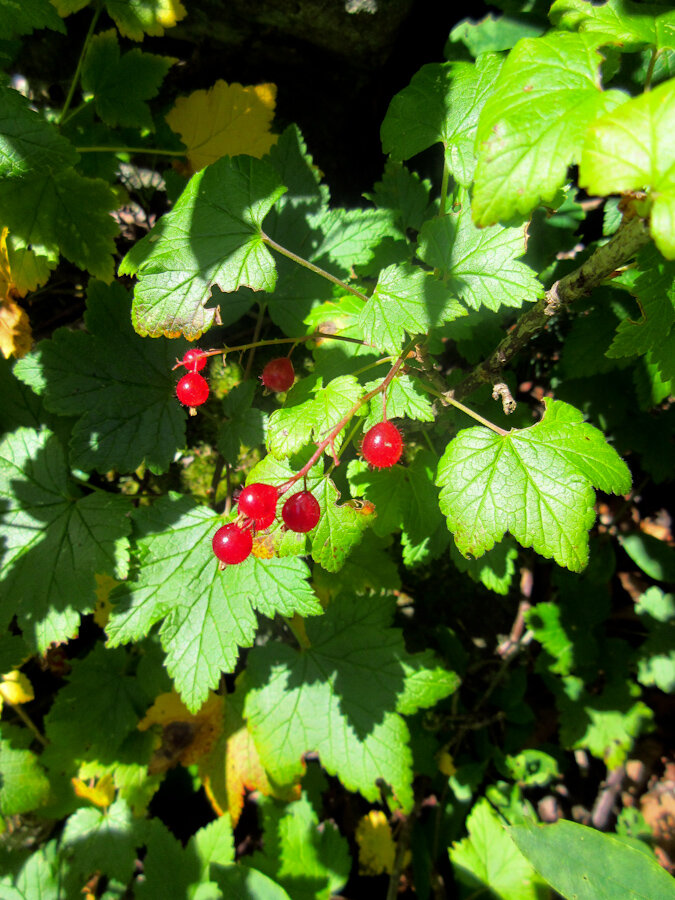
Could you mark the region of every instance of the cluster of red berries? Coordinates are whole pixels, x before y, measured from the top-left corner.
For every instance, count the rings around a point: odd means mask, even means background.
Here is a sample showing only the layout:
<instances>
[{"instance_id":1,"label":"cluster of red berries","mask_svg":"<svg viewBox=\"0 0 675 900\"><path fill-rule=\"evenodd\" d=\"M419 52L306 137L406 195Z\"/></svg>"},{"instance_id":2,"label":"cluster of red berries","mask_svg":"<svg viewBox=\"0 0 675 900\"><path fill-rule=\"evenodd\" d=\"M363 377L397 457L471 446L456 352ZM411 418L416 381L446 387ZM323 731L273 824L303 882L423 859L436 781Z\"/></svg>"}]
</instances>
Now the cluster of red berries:
<instances>
[{"instance_id":1,"label":"cluster of red berries","mask_svg":"<svg viewBox=\"0 0 675 900\"><path fill-rule=\"evenodd\" d=\"M192 410L205 403L209 395L209 386L205 378L199 374L206 366L206 353L198 348L191 348L185 354L179 364L186 367L187 373L177 382L176 393L180 402ZM293 364L287 356L271 360L264 368L261 377L263 385L270 390L276 392L285 392L293 385L295 374Z\"/></svg>"},{"instance_id":2,"label":"cluster of red berries","mask_svg":"<svg viewBox=\"0 0 675 900\"><path fill-rule=\"evenodd\" d=\"M261 531L271 526L275 519L279 495L277 487L263 483L254 483L244 488L239 498L238 507L240 515L238 521L229 523L218 529L212 540L213 553L222 563L232 565L243 562L251 554L253 547L253 530ZM401 434L391 422L385 421L369 429L364 436L361 448L363 458L375 468L387 468L396 464L401 457L403 446ZM284 503L281 516L286 528L297 533L307 533L315 528L320 518L320 506L315 497L306 489L291 495Z\"/></svg>"},{"instance_id":3,"label":"cluster of red berries","mask_svg":"<svg viewBox=\"0 0 675 900\"><path fill-rule=\"evenodd\" d=\"M271 485L262 483L254 483L244 488L238 500L239 521L229 523L218 529L212 540L213 552L222 563L233 565L243 562L252 552L253 544L252 530L265 530L275 521L279 494L277 488ZM320 516L320 507L318 501L309 491L304 490L291 495L285 502L282 509L282 520L289 530L299 533L307 533L317 526Z\"/></svg>"},{"instance_id":4,"label":"cluster of red berries","mask_svg":"<svg viewBox=\"0 0 675 900\"><path fill-rule=\"evenodd\" d=\"M244 488L238 500L239 515L237 521L222 526L214 535L212 541L213 552L221 563L232 565L241 563L251 554L253 547L253 531L264 531L275 521L279 496L278 488L265 483L254 483ZM364 436L361 446L362 457L374 468L389 468L396 464L402 455L403 441L400 432L391 422L385 420L369 429ZM206 352L197 348L192 348L186 352L179 364L185 366L188 371L178 382L176 390L178 399L194 413L194 408L205 403L209 395L209 385L200 373L206 365ZM286 528L297 533L307 533L315 528L320 519L320 507L315 497L307 489L291 495L283 505L281 516ZM275 392L287 391L294 382L295 374L292 362L287 356L271 360L265 367L261 376L262 383L268 389Z\"/></svg>"}]
</instances>

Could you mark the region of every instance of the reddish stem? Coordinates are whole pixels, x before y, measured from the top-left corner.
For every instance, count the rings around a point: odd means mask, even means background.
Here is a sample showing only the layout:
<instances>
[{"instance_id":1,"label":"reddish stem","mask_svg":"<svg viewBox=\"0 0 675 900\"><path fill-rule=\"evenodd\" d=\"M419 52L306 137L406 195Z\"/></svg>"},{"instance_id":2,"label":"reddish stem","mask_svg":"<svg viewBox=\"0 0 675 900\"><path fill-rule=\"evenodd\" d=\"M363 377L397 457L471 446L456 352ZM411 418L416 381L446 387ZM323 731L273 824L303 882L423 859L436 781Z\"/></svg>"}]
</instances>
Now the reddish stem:
<instances>
[{"instance_id":1,"label":"reddish stem","mask_svg":"<svg viewBox=\"0 0 675 900\"><path fill-rule=\"evenodd\" d=\"M333 428L326 437L317 444L317 449L303 467L290 479L282 484L278 489L280 495L284 493L301 478L305 477L306 475L321 457L325 450L330 444L331 448L337 436L359 409L379 393L385 391L405 361L407 353L404 353L394 364L379 386L366 394L358 401L352 407ZM339 465L339 460L333 450L334 465Z\"/></svg>"}]
</instances>

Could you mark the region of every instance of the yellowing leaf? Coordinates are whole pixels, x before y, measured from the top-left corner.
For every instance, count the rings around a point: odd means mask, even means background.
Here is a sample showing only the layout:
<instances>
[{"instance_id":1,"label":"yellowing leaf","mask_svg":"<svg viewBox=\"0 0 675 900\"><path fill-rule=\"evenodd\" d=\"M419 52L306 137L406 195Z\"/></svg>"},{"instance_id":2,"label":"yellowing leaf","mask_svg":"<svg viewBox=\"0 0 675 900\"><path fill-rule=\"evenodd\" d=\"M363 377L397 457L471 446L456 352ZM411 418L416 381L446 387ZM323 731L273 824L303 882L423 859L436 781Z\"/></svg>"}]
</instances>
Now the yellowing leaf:
<instances>
[{"instance_id":1,"label":"yellowing leaf","mask_svg":"<svg viewBox=\"0 0 675 900\"><path fill-rule=\"evenodd\" d=\"M104 0L108 12L115 22L120 33L125 36L137 41L142 41L145 34L153 36L162 36L166 28L173 27L177 22L185 17L186 11L181 0Z\"/></svg>"},{"instance_id":2,"label":"yellowing leaf","mask_svg":"<svg viewBox=\"0 0 675 900\"><path fill-rule=\"evenodd\" d=\"M120 582L108 575L95 574L96 586L95 594L97 599L93 614L94 620L99 627L103 628L107 625L112 606L109 597L112 590Z\"/></svg>"},{"instance_id":3,"label":"yellowing leaf","mask_svg":"<svg viewBox=\"0 0 675 900\"><path fill-rule=\"evenodd\" d=\"M220 79L209 90L197 90L187 97L178 99L166 118L171 128L180 135L187 148L187 156L195 172L222 157L244 154L260 158L276 143L277 137L269 131L274 112L276 95L276 85L270 83L253 86L243 86L239 83L229 84Z\"/></svg>"},{"instance_id":4,"label":"yellowing leaf","mask_svg":"<svg viewBox=\"0 0 675 900\"><path fill-rule=\"evenodd\" d=\"M13 705L16 705L32 701L34 698L34 692L30 681L23 673L16 669L2 676L2 681L0 681L0 705L3 699Z\"/></svg>"},{"instance_id":5,"label":"yellowing leaf","mask_svg":"<svg viewBox=\"0 0 675 900\"><path fill-rule=\"evenodd\" d=\"M438 753L437 757L438 767L440 772L449 777L453 776L457 772L453 758L447 750L443 750Z\"/></svg>"},{"instance_id":6,"label":"yellowing leaf","mask_svg":"<svg viewBox=\"0 0 675 900\"><path fill-rule=\"evenodd\" d=\"M157 724L162 727L160 744L154 754L149 766L149 773L154 774L165 771L180 762L183 766L188 766L196 762L211 750L223 728L224 701L222 697L210 692L207 700L195 714L190 713L175 690L169 693L161 694L137 726L139 730L144 731Z\"/></svg>"},{"instance_id":7,"label":"yellowing leaf","mask_svg":"<svg viewBox=\"0 0 675 900\"><path fill-rule=\"evenodd\" d=\"M28 317L26 313L15 301L15 296L20 296L13 279L9 260L7 242L8 230L5 226L0 232L0 348L4 357L9 358L12 354L18 358L25 355L29 351L32 341L32 336Z\"/></svg>"},{"instance_id":8,"label":"yellowing leaf","mask_svg":"<svg viewBox=\"0 0 675 900\"><path fill-rule=\"evenodd\" d=\"M391 874L393 867L396 847L392 836L391 829L383 811L373 810L362 818L356 828L355 835L356 841L359 847L359 873L365 875L378 875L386 872Z\"/></svg>"},{"instance_id":9,"label":"yellowing leaf","mask_svg":"<svg viewBox=\"0 0 675 900\"><path fill-rule=\"evenodd\" d=\"M6 359L13 355L17 358L24 356L30 350L32 343L32 335L29 320L25 311L10 298L0 300L0 349Z\"/></svg>"},{"instance_id":10,"label":"yellowing leaf","mask_svg":"<svg viewBox=\"0 0 675 900\"><path fill-rule=\"evenodd\" d=\"M210 753L199 761L199 773L207 796L215 812L220 815L228 811L234 826L239 820L247 791L258 791L266 796L273 796L286 801L300 798L300 784L276 787L271 783L261 762L252 737L237 705L236 694L226 707L224 731Z\"/></svg>"},{"instance_id":11,"label":"yellowing leaf","mask_svg":"<svg viewBox=\"0 0 675 900\"><path fill-rule=\"evenodd\" d=\"M79 778L72 777L71 781L77 796L87 800L102 808L106 808L112 804L115 796L115 789L112 774L108 773L101 777L97 782L92 778L88 784Z\"/></svg>"}]
</instances>

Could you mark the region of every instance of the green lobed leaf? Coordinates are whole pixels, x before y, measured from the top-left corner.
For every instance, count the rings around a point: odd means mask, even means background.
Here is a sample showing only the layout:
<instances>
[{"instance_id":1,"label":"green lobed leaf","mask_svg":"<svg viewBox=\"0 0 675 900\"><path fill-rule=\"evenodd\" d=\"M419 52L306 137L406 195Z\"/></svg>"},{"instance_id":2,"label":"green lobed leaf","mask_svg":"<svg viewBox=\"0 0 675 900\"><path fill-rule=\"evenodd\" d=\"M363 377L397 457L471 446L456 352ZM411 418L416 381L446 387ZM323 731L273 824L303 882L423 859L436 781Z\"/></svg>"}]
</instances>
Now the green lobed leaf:
<instances>
[{"instance_id":1,"label":"green lobed leaf","mask_svg":"<svg viewBox=\"0 0 675 900\"><path fill-rule=\"evenodd\" d=\"M537 36L546 30L544 25L539 21L518 10L514 16L489 13L481 20L464 19L452 28L449 38L450 43L463 43L474 57L479 57L486 52L502 51L512 48L520 38ZM446 44L446 55L448 55L448 48Z\"/></svg>"},{"instance_id":2,"label":"green lobed leaf","mask_svg":"<svg viewBox=\"0 0 675 900\"><path fill-rule=\"evenodd\" d=\"M631 0L607 0L601 5L596 5L585 0L556 0L551 7L549 17L555 27L574 31L603 34L609 40L619 43L624 50L638 50L648 45L660 50L675 47L675 12L667 10L657 4L636 3Z\"/></svg>"},{"instance_id":3,"label":"green lobed leaf","mask_svg":"<svg viewBox=\"0 0 675 900\"><path fill-rule=\"evenodd\" d=\"M28 34L35 30L48 28L61 33L65 33L65 27L54 7L48 0L23 0L19 2L15 0L0 0L0 19L3 23L4 32L3 37L8 38L20 35Z\"/></svg>"},{"instance_id":4,"label":"green lobed leaf","mask_svg":"<svg viewBox=\"0 0 675 900\"><path fill-rule=\"evenodd\" d=\"M450 555L454 564L460 572L466 572L474 582L481 583L489 590L501 595L507 595L510 589L516 569L516 562L518 555L518 549L512 539L508 535L503 541L485 553L478 559L466 559L457 549L454 541L450 541Z\"/></svg>"},{"instance_id":5,"label":"green lobed leaf","mask_svg":"<svg viewBox=\"0 0 675 900\"><path fill-rule=\"evenodd\" d=\"M632 534L622 535L619 539L622 547L636 565L650 577L655 580L670 583L675 583L675 550L665 542L651 535L639 531Z\"/></svg>"},{"instance_id":6,"label":"green lobed leaf","mask_svg":"<svg viewBox=\"0 0 675 900\"><path fill-rule=\"evenodd\" d=\"M675 595L663 593L659 588L652 585L640 598L636 606L636 611L646 623L649 630L647 638L640 647L638 653L638 672L637 677L640 684L647 686L654 686L667 693L675 693Z\"/></svg>"},{"instance_id":7,"label":"green lobed leaf","mask_svg":"<svg viewBox=\"0 0 675 900\"><path fill-rule=\"evenodd\" d=\"M621 328L623 323L630 320L630 315L634 310L634 305L626 294L613 288L602 286L593 293L592 306L584 308L587 304L581 302L565 339L557 366L560 375L565 379L577 379L613 371L627 364L627 361L619 362L609 354L610 346Z\"/></svg>"},{"instance_id":8,"label":"green lobed leaf","mask_svg":"<svg viewBox=\"0 0 675 900\"><path fill-rule=\"evenodd\" d=\"M53 256L60 253L77 266L108 284L113 278L114 237L118 234L118 225L109 213L117 207L117 199L110 185L99 179L86 178L71 169L55 172L46 171L29 179L13 179L0 184L0 202L3 212L3 222L15 236L42 256Z\"/></svg>"},{"instance_id":9,"label":"green lobed leaf","mask_svg":"<svg viewBox=\"0 0 675 900\"><path fill-rule=\"evenodd\" d=\"M567 749L586 749L595 757L603 761L610 770L622 765L628 757L637 738L652 727L653 711L640 699L641 689L625 673L617 672L606 676L606 683L602 690L587 691L582 680L575 676L567 676L562 679L562 686L555 688L560 716L560 743ZM628 648L620 641L614 646L606 640L604 650L606 655L616 654L616 659L628 660Z\"/></svg>"},{"instance_id":10,"label":"green lobed leaf","mask_svg":"<svg viewBox=\"0 0 675 900\"><path fill-rule=\"evenodd\" d=\"M244 864L262 872L281 885L294 900L328 900L339 892L348 880L351 864L348 845L333 822L327 821L320 824L317 816L304 794L301 799L283 806L271 799L263 799L260 808L264 838L264 849L246 857Z\"/></svg>"},{"instance_id":11,"label":"green lobed leaf","mask_svg":"<svg viewBox=\"0 0 675 900\"><path fill-rule=\"evenodd\" d=\"M672 226L675 219L675 168L672 161L672 135L675 130L675 79L671 79L652 90L626 102L593 121L589 126L579 165L579 184L591 193L603 195L631 191L648 191L652 202L650 217L650 231L658 248L667 259L675 259L675 231Z\"/></svg>"},{"instance_id":12,"label":"green lobed leaf","mask_svg":"<svg viewBox=\"0 0 675 900\"><path fill-rule=\"evenodd\" d=\"M467 204L461 211L436 218L425 223L420 234L419 255L427 263L440 271L450 292L459 297L472 308L486 307L494 311L503 306L520 307L525 302L533 301L543 296L545 290L528 265L517 260L526 252L526 226L506 228L499 225L483 228L476 227L471 220L471 211Z\"/></svg>"},{"instance_id":13,"label":"green lobed leaf","mask_svg":"<svg viewBox=\"0 0 675 900\"><path fill-rule=\"evenodd\" d=\"M16 731L3 724L0 740L0 815L8 817L36 811L47 801L50 791L50 784L37 756L29 749L14 745L13 737Z\"/></svg>"},{"instance_id":14,"label":"green lobed leaf","mask_svg":"<svg viewBox=\"0 0 675 900\"><path fill-rule=\"evenodd\" d=\"M118 282L109 286L90 281L85 322L87 332L58 329L51 338L38 344L33 354L16 363L15 373L42 396L47 409L60 415L79 416L71 437L72 463L79 468L104 472L114 468L122 472L133 472L145 461L153 471L166 471L184 441L186 415L175 396L175 376L171 370L178 352L181 356L188 345L164 340L148 342L134 332L129 316L129 295Z\"/></svg>"},{"instance_id":15,"label":"green lobed leaf","mask_svg":"<svg viewBox=\"0 0 675 900\"><path fill-rule=\"evenodd\" d=\"M434 206L430 200L431 182L427 179L422 180L418 174L407 169L403 164L392 159L387 159L381 182L375 183L373 192L364 194L365 198L374 203L377 208L391 210L394 214L396 223L405 234L408 229L419 231L424 221L434 214Z\"/></svg>"},{"instance_id":16,"label":"green lobed leaf","mask_svg":"<svg viewBox=\"0 0 675 900\"><path fill-rule=\"evenodd\" d=\"M0 409L0 432L11 431L21 426L39 428L44 424L44 411L41 401L31 388L24 384L15 377L12 364L0 354L0 394L3 399Z\"/></svg>"},{"instance_id":17,"label":"green lobed leaf","mask_svg":"<svg viewBox=\"0 0 675 900\"><path fill-rule=\"evenodd\" d=\"M211 539L224 520L207 509L195 505L190 498L171 495L160 500L151 508L138 510L134 518L138 531L139 569L137 578L117 587L114 593L115 604L106 629L111 646L143 638L155 623L161 622L160 637L167 655L166 665L185 704L193 711L201 707L210 689L217 687L222 671L234 671L240 647L252 646L257 629L256 610L271 618L278 613L287 616L298 613L304 616L321 615L322 609L306 580L310 571L300 558L260 560L252 556L242 563L219 571L211 546Z\"/></svg>"},{"instance_id":18,"label":"green lobed leaf","mask_svg":"<svg viewBox=\"0 0 675 900\"><path fill-rule=\"evenodd\" d=\"M51 841L47 844L35 850L28 858L15 880L16 892L11 894L11 888L7 893L7 900L55 900L61 900L62 896L61 887L61 865L57 855L56 841Z\"/></svg>"},{"instance_id":19,"label":"green lobed leaf","mask_svg":"<svg viewBox=\"0 0 675 900\"><path fill-rule=\"evenodd\" d=\"M274 168L266 161L244 156L233 158L223 157L192 177L172 210L161 218L149 234L133 246L120 265L119 274L137 275L139 281L134 291L133 324L139 335L197 338L217 321L217 307L207 307L214 285L224 292L231 292L244 285L256 290L272 291L277 280L274 261L263 240L262 224L265 217L285 191Z\"/></svg>"},{"instance_id":20,"label":"green lobed leaf","mask_svg":"<svg viewBox=\"0 0 675 900\"><path fill-rule=\"evenodd\" d=\"M32 179L44 173L56 174L74 165L79 158L75 148L50 124L36 111L30 108L29 100L17 91L0 85L0 179ZM14 10L18 10L20 5L13 3ZM7 27L7 22L3 17L3 26ZM0 11L6 4L0 3Z\"/></svg>"},{"instance_id":21,"label":"green lobed leaf","mask_svg":"<svg viewBox=\"0 0 675 900\"><path fill-rule=\"evenodd\" d=\"M421 422L429 422L434 421L434 417L430 395L420 387L417 379L407 374L402 374L393 379L386 391L387 402L386 407L388 419L408 419ZM370 411L363 424L364 433L383 420L383 412L382 395L378 394L370 402ZM364 387L367 393L379 385L381 381L368 382Z\"/></svg>"},{"instance_id":22,"label":"green lobed leaf","mask_svg":"<svg viewBox=\"0 0 675 900\"><path fill-rule=\"evenodd\" d=\"M187 852L195 854L201 863L201 880L206 880L209 876L209 872L211 864L223 866L234 862L235 853L234 840L231 820L229 814L225 813L214 821L195 832L190 839L187 846Z\"/></svg>"},{"instance_id":23,"label":"green lobed leaf","mask_svg":"<svg viewBox=\"0 0 675 900\"><path fill-rule=\"evenodd\" d=\"M265 233L285 247L336 275L345 275L349 272L326 257L319 262L316 256L316 249L322 242L321 216L329 199L329 189L320 183L319 175L297 126L290 126L283 132L275 146L270 149L269 158L283 184L289 189L269 213L265 223ZM270 317L288 336L295 336L303 332L303 319L315 304L332 296L332 288L330 282L283 256L277 256L276 263L278 276L274 291L266 300Z\"/></svg>"},{"instance_id":24,"label":"green lobed leaf","mask_svg":"<svg viewBox=\"0 0 675 900\"><path fill-rule=\"evenodd\" d=\"M410 84L394 96L390 103L381 127L382 152L392 155L396 160L406 160L442 140L447 111L447 98L452 86L453 64L434 64L424 65L412 78Z\"/></svg>"},{"instance_id":25,"label":"green lobed leaf","mask_svg":"<svg viewBox=\"0 0 675 900\"><path fill-rule=\"evenodd\" d=\"M380 274L374 291L362 310L358 322L366 341L380 350L398 355L405 335L427 334L432 328L466 315L466 311L452 295L451 289L430 274L408 264L388 266Z\"/></svg>"},{"instance_id":26,"label":"green lobed leaf","mask_svg":"<svg viewBox=\"0 0 675 900\"><path fill-rule=\"evenodd\" d=\"M671 328L664 339L657 344L651 351L649 355L649 359L655 366L657 370L659 378L664 382L670 382L672 394L675 383L675 328Z\"/></svg>"},{"instance_id":27,"label":"green lobed leaf","mask_svg":"<svg viewBox=\"0 0 675 900\"><path fill-rule=\"evenodd\" d=\"M69 874L78 876L81 884L97 871L126 883L132 876L136 856L136 846L139 842L140 836L138 827L135 823L128 805L123 800L117 800L105 810L90 807L77 810L66 822L61 839L61 851L69 861Z\"/></svg>"},{"instance_id":28,"label":"green lobed leaf","mask_svg":"<svg viewBox=\"0 0 675 900\"><path fill-rule=\"evenodd\" d=\"M147 852L144 861L144 878L137 883L134 890L137 900L155 900L160 897L189 897L188 890L190 886L199 882L202 869L201 861L194 852L188 852L158 817L154 817L147 823L145 843Z\"/></svg>"},{"instance_id":29,"label":"green lobed leaf","mask_svg":"<svg viewBox=\"0 0 675 900\"><path fill-rule=\"evenodd\" d=\"M23 638L17 635L7 633L5 634L0 634L0 672L5 673L9 672L11 669L20 667L25 659L31 655L28 647Z\"/></svg>"},{"instance_id":30,"label":"green lobed leaf","mask_svg":"<svg viewBox=\"0 0 675 900\"><path fill-rule=\"evenodd\" d=\"M321 507L321 517L312 535L311 546L312 559L329 572L336 572L341 569L353 548L360 543L366 528L371 526L373 519L372 512L351 501L338 505L340 494L330 478L325 477L313 492Z\"/></svg>"},{"instance_id":31,"label":"green lobed leaf","mask_svg":"<svg viewBox=\"0 0 675 900\"><path fill-rule=\"evenodd\" d=\"M181 5L173 0L105 0L105 7L122 35L137 41L143 40L145 35L158 36L164 35L165 29L173 26L181 17ZM85 4L81 0L56 0L60 6L65 3L74 4L78 9Z\"/></svg>"},{"instance_id":32,"label":"green lobed leaf","mask_svg":"<svg viewBox=\"0 0 675 900\"><path fill-rule=\"evenodd\" d=\"M601 35L555 33L520 40L507 57L496 83L481 112L476 137L478 152L473 199L473 214L476 224L483 226L510 219L516 215L526 215L542 201L550 202L565 181L569 165L579 162L587 125L602 114L615 108L626 97L620 91L602 91L599 76L601 57L596 48L604 41Z\"/></svg>"},{"instance_id":33,"label":"green lobed leaf","mask_svg":"<svg viewBox=\"0 0 675 900\"><path fill-rule=\"evenodd\" d=\"M397 566L391 555L387 550L388 542L376 536L373 530L364 531L360 544L352 549L337 578L334 573L329 573L321 567L314 568L312 580L319 597L334 597L344 591L352 593L365 593L369 591L379 592L384 591L390 592L400 589L401 581Z\"/></svg>"},{"instance_id":34,"label":"green lobed leaf","mask_svg":"<svg viewBox=\"0 0 675 900\"><path fill-rule=\"evenodd\" d=\"M95 573L120 576L126 571L130 505L127 498L103 492L84 495L71 483L62 448L57 438L48 432L22 428L7 436L0 444L0 493L5 505L4 518L5 553L0 581L6 596L13 599L4 611L3 625L16 614L28 645L43 653L53 641L67 640L77 631L81 614L91 612L95 604Z\"/></svg>"},{"instance_id":35,"label":"green lobed leaf","mask_svg":"<svg viewBox=\"0 0 675 900\"><path fill-rule=\"evenodd\" d=\"M439 465L437 484L441 487L440 506L461 553L479 557L510 531L518 542L574 571L580 571L588 562L588 532L595 520L593 487L609 492L622 494L630 491L631 479L628 468L598 430L584 422L580 412L562 401L547 401L545 416L537 425L500 435L481 427L464 430L448 445Z\"/></svg>"},{"instance_id":36,"label":"green lobed leaf","mask_svg":"<svg viewBox=\"0 0 675 900\"><path fill-rule=\"evenodd\" d=\"M348 478L353 492L364 497L375 505L374 533L384 536L401 529L402 533L404 564L411 566L426 562L440 554L448 543L446 530L438 506L438 493L434 480L438 459L430 451L420 450L408 467L397 466L384 470L373 470L364 461L354 460L348 465Z\"/></svg>"},{"instance_id":37,"label":"green lobed leaf","mask_svg":"<svg viewBox=\"0 0 675 900\"><path fill-rule=\"evenodd\" d=\"M616 837L570 821L562 820L553 824L539 825L530 822L510 827L509 833L516 845L544 879L567 900L670 900L675 894L672 877L662 868L651 854L646 854Z\"/></svg>"},{"instance_id":38,"label":"green lobed leaf","mask_svg":"<svg viewBox=\"0 0 675 900\"><path fill-rule=\"evenodd\" d=\"M267 435L267 447L270 453L282 459L293 455L313 440L318 441L325 437L340 421L362 396L363 388L353 375L343 375L331 380L324 387L321 379L313 375L299 381L288 392L283 408L274 411L269 419ZM335 450L339 449L342 437L338 435L334 442Z\"/></svg>"},{"instance_id":39,"label":"green lobed leaf","mask_svg":"<svg viewBox=\"0 0 675 900\"><path fill-rule=\"evenodd\" d=\"M325 258L337 264L344 274L350 273L353 266L366 264L372 259L375 248L384 237L401 237L400 229L394 224L394 214L388 209L349 209L332 208L322 210L317 214L308 216L308 222L315 228L320 228L321 238L312 255L311 260L316 261Z\"/></svg>"},{"instance_id":40,"label":"green lobed leaf","mask_svg":"<svg viewBox=\"0 0 675 900\"><path fill-rule=\"evenodd\" d=\"M255 869L242 865L231 865L226 867L217 867L213 874L214 880L220 892L214 900L224 897L234 900L293 900L282 887L262 873ZM193 900L201 900L198 896Z\"/></svg>"},{"instance_id":41,"label":"green lobed leaf","mask_svg":"<svg viewBox=\"0 0 675 900\"><path fill-rule=\"evenodd\" d=\"M303 755L310 750L318 751L324 769L338 776L347 789L360 791L367 800L379 799L378 778L390 783L398 801L406 811L412 807L412 758L408 745L409 733L399 709L410 715L416 708L430 706L456 689L458 676L437 666L431 652L411 655L406 652L400 632L389 625L394 607L390 597L352 598L342 594L321 618L305 623L310 647L300 652L279 643L253 649L248 658L245 714L263 764L272 777L283 785L303 773Z\"/></svg>"},{"instance_id":42,"label":"green lobed leaf","mask_svg":"<svg viewBox=\"0 0 675 900\"><path fill-rule=\"evenodd\" d=\"M381 128L383 150L399 160L405 160L438 142L444 145L446 165L457 182L465 186L471 184L475 163L474 146L478 117L502 65L502 59L494 54L484 54L474 63L459 62L424 65L413 77L410 84L396 95L391 102Z\"/></svg>"},{"instance_id":43,"label":"green lobed leaf","mask_svg":"<svg viewBox=\"0 0 675 900\"><path fill-rule=\"evenodd\" d=\"M218 430L218 448L228 462L236 466L241 447L252 448L264 444L267 427L267 416L260 410L251 406L256 389L256 383L250 379L235 386L222 400L224 419Z\"/></svg>"},{"instance_id":44,"label":"green lobed leaf","mask_svg":"<svg viewBox=\"0 0 675 900\"><path fill-rule=\"evenodd\" d=\"M541 900L543 884L530 864L509 837L509 833L488 801L484 797L473 808L466 821L468 836L452 846L449 851L450 860L458 879L478 896L483 893L487 896L497 897L501 900Z\"/></svg>"},{"instance_id":45,"label":"green lobed leaf","mask_svg":"<svg viewBox=\"0 0 675 900\"><path fill-rule=\"evenodd\" d=\"M504 763L511 777L522 784L529 787L544 787L561 778L558 760L552 756L540 750L532 749L526 749L516 755L506 757Z\"/></svg>"},{"instance_id":46,"label":"green lobed leaf","mask_svg":"<svg viewBox=\"0 0 675 900\"><path fill-rule=\"evenodd\" d=\"M135 733L138 722L153 699L137 676L133 657L123 649L109 650L99 643L84 659L74 659L65 683L56 694L54 701L45 718L45 733L51 745L43 753L45 761L51 766L63 765L63 760L95 760L103 764L114 763L119 759L119 749L129 736Z\"/></svg>"},{"instance_id":47,"label":"green lobed leaf","mask_svg":"<svg viewBox=\"0 0 675 900\"><path fill-rule=\"evenodd\" d=\"M154 130L153 120L147 101L157 94L162 82L174 60L168 57L143 52L136 48L121 55L115 29L92 35L83 63L81 76L83 89L93 94L97 113L106 124L114 128L119 126L132 127Z\"/></svg>"}]
</instances>

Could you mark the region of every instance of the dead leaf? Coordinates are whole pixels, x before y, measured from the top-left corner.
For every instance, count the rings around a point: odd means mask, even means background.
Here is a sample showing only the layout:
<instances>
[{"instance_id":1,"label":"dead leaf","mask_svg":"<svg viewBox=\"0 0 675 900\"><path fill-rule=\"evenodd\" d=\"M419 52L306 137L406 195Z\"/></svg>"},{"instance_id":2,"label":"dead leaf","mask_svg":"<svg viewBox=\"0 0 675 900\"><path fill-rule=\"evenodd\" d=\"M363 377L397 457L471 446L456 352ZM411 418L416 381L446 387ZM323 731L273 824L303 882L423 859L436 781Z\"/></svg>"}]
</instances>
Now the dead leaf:
<instances>
[{"instance_id":1,"label":"dead leaf","mask_svg":"<svg viewBox=\"0 0 675 900\"><path fill-rule=\"evenodd\" d=\"M239 83L229 84L220 79L209 90L197 90L187 97L178 99L166 119L172 130L179 134L187 149L187 155L194 171L198 171L222 157L244 154L260 158L267 153L277 140L277 136L269 132L274 113L276 96L276 85L270 83L253 86L243 86Z\"/></svg>"},{"instance_id":2,"label":"dead leaf","mask_svg":"<svg viewBox=\"0 0 675 900\"><path fill-rule=\"evenodd\" d=\"M385 873L391 874L394 862L396 848L390 826L384 813L380 810L371 810L367 815L361 818L355 830L355 838L359 848L359 874L375 876Z\"/></svg>"},{"instance_id":3,"label":"dead leaf","mask_svg":"<svg viewBox=\"0 0 675 900\"><path fill-rule=\"evenodd\" d=\"M224 731L210 753L199 761L199 773L207 796L215 812L219 815L229 811L233 825L238 824L247 791L258 791L266 796L272 796L285 801L299 799L301 785L275 786L270 782L266 772L260 761L254 742L245 722L236 706L236 701L231 701L226 706Z\"/></svg>"},{"instance_id":4,"label":"dead leaf","mask_svg":"<svg viewBox=\"0 0 675 900\"><path fill-rule=\"evenodd\" d=\"M195 714L190 713L176 692L172 691L158 696L155 702L137 726L139 730L144 731L156 725L162 726L159 746L155 751L149 765L149 774L156 774L165 771L179 763L187 767L196 762L211 750L223 729L224 698L211 692L207 700Z\"/></svg>"}]
</instances>

